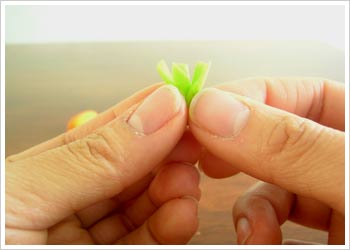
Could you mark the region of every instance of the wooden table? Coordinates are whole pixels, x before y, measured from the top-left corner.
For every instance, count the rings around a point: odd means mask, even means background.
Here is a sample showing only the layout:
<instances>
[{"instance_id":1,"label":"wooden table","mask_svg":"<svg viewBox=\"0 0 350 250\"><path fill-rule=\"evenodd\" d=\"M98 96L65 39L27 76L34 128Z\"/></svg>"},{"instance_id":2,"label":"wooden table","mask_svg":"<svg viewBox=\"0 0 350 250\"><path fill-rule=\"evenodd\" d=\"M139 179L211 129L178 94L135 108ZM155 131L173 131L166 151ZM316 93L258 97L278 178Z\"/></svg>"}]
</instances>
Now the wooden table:
<instances>
[{"instance_id":1,"label":"wooden table","mask_svg":"<svg viewBox=\"0 0 350 250\"><path fill-rule=\"evenodd\" d=\"M169 61L186 62L193 64L198 60L212 61L212 68L208 78L209 85L246 77L261 75L316 76L330 78L344 82L344 56L343 52L323 44L312 42L278 42L258 41L254 42L242 41L229 42L220 41L210 42L139 42L117 43L54 44L40 45L6 45L6 156L16 153L64 132L66 123L72 115L86 109L93 109L99 112L116 103L140 89L160 80L155 70L155 64L163 58ZM235 244L235 233L232 223L231 210L236 198L257 180L242 174L233 177L220 180L211 179L203 175L201 180L202 198L200 204L200 227L198 232L191 240L190 244ZM287 222L282 227L284 237L326 243L327 239L326 233L301 227L295 224Z\"/></svg>"}]
</instances>

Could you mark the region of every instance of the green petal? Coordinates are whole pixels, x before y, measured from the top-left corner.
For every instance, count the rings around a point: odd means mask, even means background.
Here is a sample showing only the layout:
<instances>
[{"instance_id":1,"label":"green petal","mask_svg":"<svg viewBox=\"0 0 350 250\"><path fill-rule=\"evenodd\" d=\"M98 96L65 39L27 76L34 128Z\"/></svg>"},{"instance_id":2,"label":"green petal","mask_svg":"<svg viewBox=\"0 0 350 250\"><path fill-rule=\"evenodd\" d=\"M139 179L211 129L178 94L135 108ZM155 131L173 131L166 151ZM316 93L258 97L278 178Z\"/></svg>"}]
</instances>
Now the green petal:
<instances>
[{"instance_id":1,"label":"green petal","mask_svg":"<svg viewBox=\"0 0 350 250\"><path fill-rule=\"evenodd\" d=\"M190 79L189 67L188 64L180 63L175 63L177 67L181 69L188 79Z\"/></svg>"},{"instance_id":2,"label":"green petal","mask_svg":"<svg viewBox=\"0 0 350 250\"><path fill-rule=\"evenodd\" d=\"M210 65L210 63L198 62L196 65L193 76L191 88L188 91L186 95L186 100L189 100L189 104L194 96L201 90L205 82L209 71Z\"/></svg>"},{"instance_id":3,"label":"green petal","mask_svg":"<svg viewBox=\"0 0 350 250\"><path fill-rule=\"evenodd\" d=\"M200 91L204 84L208 74L210 63L199 62L196 64L192 81L190 78L189 68L187 64L179 63L172 63L172 75L164 60L161 60L157 65L157 70L161 77L167 84L171 84L177 87L186 100L187 105L189 105L193 97Z\"/></svg>"},{"instance_id":4,"label":"green petal","mask_svg":"<svg viewBox=\"0 0 350 250\"><path fill-rule=\"evenodd\" d=\"M179 89L181 93L182 93L185 97L187 93L191 86L191 81L189 78L189 74L188 65L182 64L173 63L172 67L173 77L174 81L176 85Z\"/></svg>"},{"instance_id":5,"label":"green petal","mask_svg":"<svg viewBox=\"0 0 350 250\"><path fill-rule=\"evenodd\" d=\"M157 70L163 81L168 84L174 84L174 80L168 67L165 61L163 60L157 64Z\"/></svg>"}]
</instances>

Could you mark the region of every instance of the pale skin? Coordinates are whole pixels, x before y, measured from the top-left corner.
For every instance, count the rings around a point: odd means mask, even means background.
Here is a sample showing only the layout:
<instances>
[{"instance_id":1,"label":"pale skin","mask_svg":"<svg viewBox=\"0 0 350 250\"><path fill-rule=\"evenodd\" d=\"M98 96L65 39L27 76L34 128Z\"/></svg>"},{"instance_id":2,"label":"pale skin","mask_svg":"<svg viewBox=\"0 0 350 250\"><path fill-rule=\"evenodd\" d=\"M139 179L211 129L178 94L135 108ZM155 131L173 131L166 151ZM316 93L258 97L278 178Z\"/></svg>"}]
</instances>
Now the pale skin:
<instances>
[{"instance_id":1,"label":"pale skin","mask_svg":"<svg viewBox=\"0 0 350 250\"><path fill-rule=\"evenodd\" d=\"M194 119L190 120L191 130L198 142L206 148L209 152L202 156L201 167L207 175L218 178L230 176L242 171L263 181L249 190L238 199L233 208L233 219L239 244L281 244L283 240L279 226L288 219L306 226L321 229L329 232L328 244L344 244L344 224L345 142L345 95L344 84L320 79L274 78L265 79L249 79L221 85L216 88L225 91L204 91L191 106ZM244 104L249 109L245 124L228 136L218 136L213 130L228 133L222 126L228 119L228 103L222 95L224 93ZM239 218L246 218L249 224L250 230L239 230L237 226ZM208 115L218 123L208 124ZM207 105L216 105L212 112L208 111ZM295 241L289 241L285 243L300 243Z\"/></svg>"},{"instance_id":2,"label":"pale skin","mask_svg":"<svg viewBox=\"0 0 350 250\"><path fill-rule=\"evenodd\" d=\"M156 101L166 101L163 107L173 112L166 123L161 124L157 130L147 135L137 132L128 122L130 115L146 97L155 94L160 85L158 84L140 92L101 114L94 120L76 129L26 151L8 158L6 168L6 244L186 244L198 228L197 201L200 197L198 170L192 165L197 161L200 148L186 131L187 109L182 98L176 111L174 108L174 98L169 97L169 91L156 94Z\"/></svg>"},{"instance_id":3,"label":"pale skin","mask_svg":"<svg viewBox=\"0 0 350 250\"><path fill-rule=\"evenodd\" d=\"M199 176L194 164L199 160L201 168L209 177L222 178L243 172L262 180L259 184L253 187L239 198L233 207L233 220L239 244L283 244L280 226L285 220L291 220L309 227L318 228L329 232L329 244L344 244L344 142L345 114L344 85L320 79L268 79L256 78L220 85L215 88L201 91L192 102L189 116L183 98L174 90L155 85L136 94L101 114L95 119L80 127L21 153L8 157L6 164L6 244L186 244L198 229L197 201L200 197ZM152 100L159 104L156 109L152 109Z\"/></svg>"}]
</instances>

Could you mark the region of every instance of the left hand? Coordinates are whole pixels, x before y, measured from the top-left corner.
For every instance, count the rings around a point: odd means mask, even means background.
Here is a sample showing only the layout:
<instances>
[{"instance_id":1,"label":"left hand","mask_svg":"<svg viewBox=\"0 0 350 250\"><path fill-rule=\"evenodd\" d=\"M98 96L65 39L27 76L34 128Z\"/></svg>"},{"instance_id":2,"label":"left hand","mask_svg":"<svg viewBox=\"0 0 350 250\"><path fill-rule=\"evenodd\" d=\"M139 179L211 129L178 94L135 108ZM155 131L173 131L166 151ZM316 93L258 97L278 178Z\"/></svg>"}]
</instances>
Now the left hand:
<instances>
[{"instance_id":1,"label":"left hand","mask_svg":"<svg viewBox=\"0 0 350 250\"><path fill-rule=\"evenodd\" d=\"M201 148L186 130L187 114L186 105L181 95L174 87L155 85L139 93L101 114L96 118L84 125L17 155L10 156L6 162L6 244L186 244L196 231L198 226L197 209L197 201L200 197L198 171L192 166L197 160Z\"/></svg>"}]
</instances>

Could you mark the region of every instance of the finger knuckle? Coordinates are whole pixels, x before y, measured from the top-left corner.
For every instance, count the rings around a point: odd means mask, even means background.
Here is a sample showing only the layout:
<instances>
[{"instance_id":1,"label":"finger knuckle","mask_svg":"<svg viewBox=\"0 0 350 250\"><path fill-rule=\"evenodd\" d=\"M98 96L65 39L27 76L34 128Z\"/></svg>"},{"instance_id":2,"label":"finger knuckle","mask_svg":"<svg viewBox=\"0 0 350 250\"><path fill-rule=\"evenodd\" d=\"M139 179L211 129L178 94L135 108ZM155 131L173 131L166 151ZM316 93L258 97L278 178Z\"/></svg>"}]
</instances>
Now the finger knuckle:
<instances>
[{"instance_id":1,"label":"finger knuckle","mask_svg":"<svg viewBox=\"0 0 350 250\"><path fill-rule=\"evenodd\" d=\"M108 128L103 128L105 129L96 132L88 136L81 140L78 140L68 145L69 151L73 154L78 158L83 159L87 162L87 168L91 168L99 175L103 175L104 178L120 179L120 170L122 169L126 162L128 162L130 158L127 152L125 143L121 143L124 141L119 134L114 131Z\"/></svg>"},{"instance_id":2,"label":"finger knuckle","mask_svg":"<svg viewBox=\"0 0 350 250\"><path fill-rule=\"evenodd\" d=\"M298 172L292 173L289 169L298 169L290 167L297 164L301 161L306 159L313 149L314 145L317 144L322 133L322 127L318 127L308 120L293 116L287 115L282 117L276 122L274 124L268 135L266 148L264 150L264 160L262 164L270 166L274 166L277 168L268 172L277 176L282 173L279 171L288 171L290 175L299 174ZM274 180L274 176L270 176L272 181ZM282 166L289 166L289 168L285 168Z\"/></svg>"},{"instance_id":3,"label":"finger knuckle","mask_svg":"<svg viewBox=\"0 0 350 250\"><path fill-rule=\"evenodd\" d=\"M284 116L278 121L274 124L268 136L267 143L268 149L267 154L272 157L291 156L295 157L300 156L305 153L307 148L311 147L313 143L317 140L318 136L317 129L307 120L292 116Z\"/></svg>"},{"instance_id":4,"label":"finger knuckle","mask_svg":"<svg viewBox=\"0 0 350 250\"><path fill-rule=\"evenodd\" d=\"M307 125L303 119L299 119L292 116L284 116L274 124L270 132L268 139L268 145L271 150L269 153L272 155L279 155L283 153L288 152L292 150L301 146L305 142L304 137L308 131Z\"/></svg>"}]
</instances>

